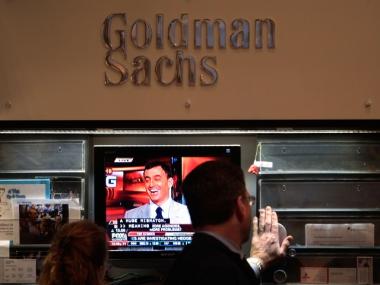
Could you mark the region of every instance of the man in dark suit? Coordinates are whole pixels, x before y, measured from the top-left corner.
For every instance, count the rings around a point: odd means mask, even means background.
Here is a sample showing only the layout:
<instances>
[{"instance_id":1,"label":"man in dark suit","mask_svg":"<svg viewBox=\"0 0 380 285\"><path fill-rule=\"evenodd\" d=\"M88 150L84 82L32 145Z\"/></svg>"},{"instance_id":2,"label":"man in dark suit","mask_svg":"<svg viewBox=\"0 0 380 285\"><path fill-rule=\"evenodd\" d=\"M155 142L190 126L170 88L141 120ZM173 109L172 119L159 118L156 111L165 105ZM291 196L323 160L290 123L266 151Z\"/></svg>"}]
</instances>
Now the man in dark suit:
<instances>
[{"instance_id":1,"label":"man in dark suit","mask_svg":"<svg viewBox=\"0 0 380 285\"><path fill-rule=\"evenodd\" d=\"M250 257L246 259L241 250L241 245L249 239L251 228L251 207L254 201L246 189L243 172L239 167L228 162L216 161L209 161L197 167L186 178L182 186L195 232L192 243L186 247L175 263L166 280L166 285L188 285L192 284L203 285L215 284L222 285L251 285L260 283L260 273L275 260L284 256L292 238L288 235L280 245L278 231L278 222L276 213L269 207L264 210L260 210L260 228L257 217L253 217L253 235L252 239Z\"/></svg>"}]
</instances>

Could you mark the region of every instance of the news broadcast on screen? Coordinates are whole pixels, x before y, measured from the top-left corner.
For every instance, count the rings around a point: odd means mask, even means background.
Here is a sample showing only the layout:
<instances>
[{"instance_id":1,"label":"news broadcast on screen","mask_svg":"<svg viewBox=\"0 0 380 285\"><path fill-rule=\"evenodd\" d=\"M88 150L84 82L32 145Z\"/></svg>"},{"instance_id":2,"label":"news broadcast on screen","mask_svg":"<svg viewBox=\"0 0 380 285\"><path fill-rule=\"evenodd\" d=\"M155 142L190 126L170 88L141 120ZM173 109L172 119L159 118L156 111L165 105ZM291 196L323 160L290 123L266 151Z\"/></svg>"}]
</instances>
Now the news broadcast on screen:
<instances>
[{"instance_id":1,"label":"news broadcast on screen","mask_svg":"<svg viewBox=\"0 0 380 285\"><path fill-rule=\"evenodd\" d=\"M191 242L193 230L185 199L181 189L181 183L195 167L209 160L227 159L235 163L240 163L240 147L236 145L226 146L211 146L99 146L95 148L95 181L98 185L95 199L96 217L97 222L106 226L111 251L144 252L172 252L181 251L183 247Z\"/></svg>"}]
</instances>

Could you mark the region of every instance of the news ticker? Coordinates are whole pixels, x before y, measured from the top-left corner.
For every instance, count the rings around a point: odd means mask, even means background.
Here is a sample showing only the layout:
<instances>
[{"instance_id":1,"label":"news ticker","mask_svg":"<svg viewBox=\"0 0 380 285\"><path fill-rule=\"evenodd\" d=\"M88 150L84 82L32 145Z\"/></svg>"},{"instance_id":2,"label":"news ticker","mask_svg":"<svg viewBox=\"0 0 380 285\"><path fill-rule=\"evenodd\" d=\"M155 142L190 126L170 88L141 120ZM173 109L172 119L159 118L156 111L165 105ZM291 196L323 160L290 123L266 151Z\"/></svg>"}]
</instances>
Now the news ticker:
<instances>
[{"instance_id":1,"label":"news ticker","mask_svg":"<svg viewBox=\"0 0 380 285\"><path fill-rule=\"evenodd\" d=\"M167 247L172 246L184 246L190 243L192 238L193 232L186 229L181 225L175 224L170 224L170 219L152 219L143 218L139 219L123 219L113 220L108 223L108 232L110 236L110 246L131 246L135 247L158 246L163 246Z\"/></svg>"}]
</instances>

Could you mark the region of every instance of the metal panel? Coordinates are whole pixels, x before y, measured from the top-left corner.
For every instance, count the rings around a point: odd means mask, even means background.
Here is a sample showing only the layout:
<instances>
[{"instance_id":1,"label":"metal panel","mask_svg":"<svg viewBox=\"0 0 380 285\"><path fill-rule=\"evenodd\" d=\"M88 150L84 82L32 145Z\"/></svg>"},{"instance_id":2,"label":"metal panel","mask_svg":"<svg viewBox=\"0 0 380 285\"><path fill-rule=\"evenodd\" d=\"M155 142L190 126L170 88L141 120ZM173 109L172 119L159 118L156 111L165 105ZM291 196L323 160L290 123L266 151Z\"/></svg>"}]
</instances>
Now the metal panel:
<instances>
[{"instance_id":1,"label":"metal panel","mask_svg":"<svg viewBox=\"0 0 380 285\"><path fill-rule=\"evenodd\" d=\"M376 209L380 210L380 181L366 181L362 180L348 181L330 180L318 181L302 180L304 181L274 180L264 180L259 180L259 207L270 205L276 209L285 209L289 210L300 209Z\"/></svg>"},{"instance_id":2,"label":"metal panel","mask_svg":"<svg viewBox=\"0 0 380 285\"><path fill-rule=\"evenodd\" d=\"M80 172L84 173L85 169L85 153L84 151L85 141L79 140L76 141L68 140L53 141L46 140L42 141L4 141L0 142L0 173L22 173L63 172Z\"/></svg>"},{"instance_id":3,"label":"metal panel","mask_svg":"<svg viewBox=\"0 0 380 285\"><path fill-rule=\"evenodd\" d=\"M305 246L305 224L339 224L362 223L371 223L375 225L375 246L380 246L380 216L374 217L365 216L360 214L356 216L353 215L344 217L343 216L337 217L332 214L330 217L290 217L279 213L279 219L281 223L286 229L288 234L292 235L294 238L294 244L296 245Z\"/></svg>"},{"instance_id":4,"label":"metal panel","mask_svg":"<svg viewBox=\"0 0 380 285\"><path fill-rule=\"evenodd\" d=\"M308 142L302 141L288 141L280 142L261 142L261 147L258 154L258 159L262 161L268 161L273 162L273 168L261 168L261 174L290 173L380 173L380 142L339 142L335 141L331 142L319 141Z\"/></svg>"},{"instance_id":5,"label":"metal panel","mask_svg":"<svg viewBox=\"0 0 380 285\"><path fill-rule=\"evenodd\" d=\"M367 254L369 252L359 253L348 253L341 255L332 256L329 254L325 256L318 254L316 255L314 251L312 254L294 258L288 258L281 264L277 264L265 271L262 277L262 284L306 284L300 282L301 276L301 267L313 267L336 268L355 268L356 270L358 256L372 256ZM373 256L373 284L379 284L380 280L380 271L376 270L380 265L380 258L377 256ZM339 283L342 284L357 284L356 282L354 283Z\"/></svg>"}]
</instances>

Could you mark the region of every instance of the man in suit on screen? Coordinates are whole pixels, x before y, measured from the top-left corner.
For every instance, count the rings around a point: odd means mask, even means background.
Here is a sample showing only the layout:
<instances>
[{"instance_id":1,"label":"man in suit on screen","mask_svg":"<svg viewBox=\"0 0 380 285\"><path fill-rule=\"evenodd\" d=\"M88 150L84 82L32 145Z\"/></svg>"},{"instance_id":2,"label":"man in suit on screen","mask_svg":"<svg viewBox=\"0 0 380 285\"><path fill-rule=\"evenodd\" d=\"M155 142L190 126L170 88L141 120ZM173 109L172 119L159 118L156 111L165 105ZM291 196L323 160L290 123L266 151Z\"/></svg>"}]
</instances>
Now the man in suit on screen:
<instances>
[{"instance_id":1,"label":"man in suit on screen","mask_svg":"<svg viewBox=\"0 0 380 285\"><path fill-rule=\"evenodd\" d=\"M177 202L171 198L171 189L174 183L171 165L159 160L153 160L155 161L150 161L145 165L144 174L144 182L146 191L150 199L149 203L139 207L126 211L125 218L148 218L169 219L171 224L191 224L191 221L187 206Z\"/></svg>"}]
</instances>

